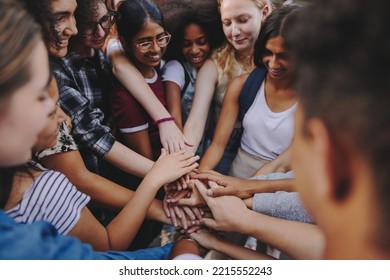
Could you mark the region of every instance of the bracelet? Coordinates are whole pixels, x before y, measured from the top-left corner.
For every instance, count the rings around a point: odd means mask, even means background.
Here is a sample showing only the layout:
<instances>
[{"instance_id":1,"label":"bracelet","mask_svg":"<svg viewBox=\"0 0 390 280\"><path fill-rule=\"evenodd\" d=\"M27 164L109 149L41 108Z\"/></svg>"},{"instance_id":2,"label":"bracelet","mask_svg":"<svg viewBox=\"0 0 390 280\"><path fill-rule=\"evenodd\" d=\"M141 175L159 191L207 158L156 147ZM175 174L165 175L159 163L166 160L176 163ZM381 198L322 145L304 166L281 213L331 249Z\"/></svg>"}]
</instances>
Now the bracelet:
<instances>
[{"instance_id":1,"label":"bracelet","mask_svg":"<svg viewBox=\"0 0 390 280\"><path fill-rule=\"evenodd\" d=\"M170 117L164 118L154 121L154 124L157 125L164 122L169 121L174 121L175 119L176 118L172 116Z\"/></svg>"}]
</instances>

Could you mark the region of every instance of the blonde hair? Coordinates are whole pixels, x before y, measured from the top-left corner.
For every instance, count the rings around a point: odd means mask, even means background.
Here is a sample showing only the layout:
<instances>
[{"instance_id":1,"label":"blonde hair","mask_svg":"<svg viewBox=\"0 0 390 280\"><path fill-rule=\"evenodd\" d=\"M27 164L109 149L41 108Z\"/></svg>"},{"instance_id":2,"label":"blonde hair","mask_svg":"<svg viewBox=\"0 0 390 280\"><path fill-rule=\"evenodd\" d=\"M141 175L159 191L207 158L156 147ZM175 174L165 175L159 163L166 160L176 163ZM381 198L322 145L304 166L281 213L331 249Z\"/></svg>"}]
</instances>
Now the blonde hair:
<instances>
[{"instance_id":1,"label":"blonde hair","mask_svg":"<svg viewBox=\"0 0 390 280\"><path fill-rule=\"evenodd\" d=\"M224 44L218 49L213 53L212 58L218 65L224 75L226 75L227 80L231 80L236 72L238 67L236 62L235 55L236 50L234 48L229 42L225 40ZM269 6L269 10L271 11L277 6L276 4L277 0L246 0L248 1L252 1L259 9L263 9L264 6L268 4ZM220 12L220 8L224 0L217 0L219 12ZM253 64L253 68L247 69L248 71L253 70L254 66Z\"/></svg>"},{"instance_id":2,"label":"blonde hair","mask_svg":"<svg viewBox=\"0 0 390 280\"><path fill-rule=\"evenodd\" d=\"M42 40L40 28L33 19L19 4L14 1L8 0L0 0L0 87L0 113L5 112L7 103L3 101L8 97L18 88L24 85L29 79L31 74L30 63L31 49L37 44L38 40Z\"/></svg>"}]
</instances>

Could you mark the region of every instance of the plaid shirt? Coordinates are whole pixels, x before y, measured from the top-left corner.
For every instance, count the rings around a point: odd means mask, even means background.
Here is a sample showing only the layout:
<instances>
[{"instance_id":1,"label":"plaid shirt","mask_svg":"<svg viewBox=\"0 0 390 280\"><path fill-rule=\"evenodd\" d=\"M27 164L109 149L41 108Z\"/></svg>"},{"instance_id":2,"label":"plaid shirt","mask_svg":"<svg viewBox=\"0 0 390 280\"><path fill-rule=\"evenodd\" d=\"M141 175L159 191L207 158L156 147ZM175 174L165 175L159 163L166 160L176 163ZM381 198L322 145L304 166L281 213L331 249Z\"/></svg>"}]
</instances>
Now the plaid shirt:
<instances>
[{"instance_id":1,"label":"plaid shirt","mask_svg":"<svg viewBox=\"0 0 390 280\"><path fill-rule=\"evenodd\" d=\"M106 121L103 111L108 104L105 100L104 92L109 83L109 76L106 72L103 53L98 49L94 58L85 58L74 52L70 52L65 58L51 58L51 66L58 83L60 99L59 104L64 111L72 118L73 126L72 135L79 147L86 165L92 172L98 172L98 160L96 156L103 157L110 151L115 141L110 128L102 124Z\"/></svg>"}]
</instances>

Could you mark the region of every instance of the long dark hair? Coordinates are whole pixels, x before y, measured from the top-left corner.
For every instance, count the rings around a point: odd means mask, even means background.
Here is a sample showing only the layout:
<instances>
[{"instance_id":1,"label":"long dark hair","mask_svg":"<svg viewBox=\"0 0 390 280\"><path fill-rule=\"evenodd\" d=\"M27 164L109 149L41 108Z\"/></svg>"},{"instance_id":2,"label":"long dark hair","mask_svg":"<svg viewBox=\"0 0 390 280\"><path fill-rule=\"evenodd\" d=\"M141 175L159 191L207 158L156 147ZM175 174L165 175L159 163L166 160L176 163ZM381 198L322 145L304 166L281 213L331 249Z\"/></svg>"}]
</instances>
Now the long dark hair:
<instances>
[{"instance_id":1,"label":"long dark hair","mask_svg":"<svg viewBox=\"0 0 390 280\"><path fill-rule=\"evenodd\" d=\"M295 11L299 10L302 6L291 4L283 5L283 6L272 11L266 19L257 39L255 43L254 50L254 64L258 67L265 67L262 63L262 58L265 51L265 47L268 40L275 37L279 36L285 37L285 24L288 19L293 13Z\"/></svg>"},{"instance_id":2,"label":"long dark hair","mask_svg":"<svg viewBox=\"0 0 390 280\"><path fill-rule=\"evenodd\" d=\"M120 13L120 17L116 24L119 37L120 37L122 44L124 43L128 46L131 46L132 42L132 38L141 31L147 21L150 20L164 27L164 22L162 13L156 5L150 1L146 0L131 0L122 2L118 8L118 12Z\"/></svg>"}]
</instances>

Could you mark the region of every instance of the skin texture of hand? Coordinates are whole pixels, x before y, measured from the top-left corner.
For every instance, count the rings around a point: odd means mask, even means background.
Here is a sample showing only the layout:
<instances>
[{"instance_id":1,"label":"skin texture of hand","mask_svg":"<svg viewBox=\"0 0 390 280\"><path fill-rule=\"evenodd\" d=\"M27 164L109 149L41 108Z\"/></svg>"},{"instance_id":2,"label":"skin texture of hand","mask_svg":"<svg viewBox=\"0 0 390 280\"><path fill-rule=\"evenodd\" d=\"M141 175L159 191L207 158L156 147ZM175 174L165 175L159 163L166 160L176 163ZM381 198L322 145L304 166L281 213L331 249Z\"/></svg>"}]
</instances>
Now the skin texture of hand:
<instances>
[{"instance_id":1,"label":"skin texture of hand","mask_svg":"<svg viewBox=\"0 0 390 280\"><path fill-rule=\"evenodd\" d=\"M176 184L168 184L164 186L166 194L163 201L163 208L165 213L167 217L171 218L172 223L176 226L178 226L178 221L181 221L184 229L188 229L186 225L191 226L199 224L199 220L203 218L204 210L195 206L189 205L190 206L184 205L179 205L174 198L178 197L182 197L184 193L184 195L191 195L191 188L186 189L182 189L178 190ZM190 180L189 184L193 184Z\"/></svg>"},{"instance_id":2,"label":"skin texture of hand","mask_svg":"<svg viewBox=\"0 0 390 280\"><path fill-rule=\"evenodd\" d=\"M265 254L251 250L247 248L225 241L219 238L217 234L211 232L207 229L203 228L189 235L191 238L196 241L199 245L208 249L213 249L218 251L229 256L234 259L242 259L244 260L259 259L263 260L268 259L273 259L273 258Z\"/></svg>"},{"instance_id":3,"label":"skin texture of hand","mask_svg":"<svg viewBox=\"0 0 390 280\"><path fill-rule=\"evenodd\" d=\"M165 184L176 180L191 171L195 169L198 165L197 161L199 158L199 156L193 156L195 154L182 151L175 152L171 154L167 154L167 150L163 149L161 155L155 163L150 171L145 177L153 178L153 180L158 180L158 181L162 187Z\"/></svg>"},{"instance_id":4,"label":"skin texture of hand","mask_svg":"<svg viewBox=\"0 0 390 280\"><path fill-rule=\"evenodd\" d=\"M190 237L203 247L210 250L211 249L215 249L215 246L220 240L216 232L213 233L209 230L205 228L203 228L191 234Z\"/></svg>"},{"instance_id":5,"label":"skin texture of hand","mask_svg":"<svg viewBox=\"0 0 390 280\"><path fill-rule=\"evenodd\" d=\"M178 151L186 148L186 146L191 147L193 146L187 139L183 134L181 130L178 127L173 121L169 121L167 122L161 123L158 125L159 129L160 137L161 142L164 148L168 150L170 153Z\"/></svg>"},{"instance_id":6,"label":"skin texture of hand","mask_svg":"<svg viewBox=\"0 0 390 280\"><path fill-rule=\"evenodd\" d=\"M199 191L195 186L195 182L196 181L192 180L191 181L188 185L188 189L189 190L182 191L177 195L172 197L170 201L173 203L176 203L180 205L193 206L197 206L202 207L206 206L206 203ZM181 194L186 192L187 191L189 193L188 194L184 196Z\"/></svg>"},{"instance_id":7,"label":"skin texture of hand","mask_svg":"<svg viewBox=\"0 0 390 280\"><path fill-rule=\"evenodd\" d=\"M244 180L228 176L223 175L211 170L203 170L193 175L192 174L192 178L201 180L212 181L224 188L217 188L208 190L208 195L214 197L229 195L236 196L242 199L246 199L252 197L254 193L248 187L252 181L248 180Z\"/></svg>"},{"instance_id":8,"label":"skin texture of hand","mask_svg":"<svg viewBox=\"0 0 390 280\"><path fill-rule=\"evenodd\" d=\"M218 231L228 231L226 232L237 231L240 227L240 221L242 221L242 217L246 217L249 211L244 203L240 198L232 196L225 196L213 198L208 195L207 192L208 190L205 184L200 181L195 180L195 185L206 202L211 211L213 215L213 218L203 218L201 223L208 227ZM212 190L220 188L215 182L210 181L209 185Z\"/></svg>"},{"instance_id":9,"label":"skin texture of hand","mask_svg":"<svg viewBox=\"0 0 390 280\"><path fill-rule=\"evenodd\" d=\"M221 196L230 195L236 196L242 199L247 199L252 198L254 194L259 193L269 193L279 191L288 191L286 192L294 191L293 179L256 180L245 179L241 179L223 175L211 170L196 171L198 172L196 174L192 173L191 178L198 179L204 181L212 181L216 183L223 188L209 189L207 194L212 197L217 197Z\"/></svg>"}]
</instances>

